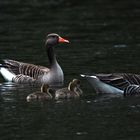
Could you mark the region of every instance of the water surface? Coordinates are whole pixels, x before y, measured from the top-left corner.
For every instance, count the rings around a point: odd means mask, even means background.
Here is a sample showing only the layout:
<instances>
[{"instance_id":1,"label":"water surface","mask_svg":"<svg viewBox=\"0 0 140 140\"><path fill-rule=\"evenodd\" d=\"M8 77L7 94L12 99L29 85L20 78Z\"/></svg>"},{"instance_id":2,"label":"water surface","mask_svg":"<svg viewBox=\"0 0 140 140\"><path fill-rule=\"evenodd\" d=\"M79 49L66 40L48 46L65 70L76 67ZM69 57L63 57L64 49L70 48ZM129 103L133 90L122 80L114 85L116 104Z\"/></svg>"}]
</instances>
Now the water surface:
<instances>
[{"instance_id":1,"label":"water surface","mask_svg":"<svg viewBox=\"0 0 140 140\"><path fill-rule=\"evenodd\" d=\"M62 101L53 101L42 103L26 103L26 96L34 91L39 90L39 87L35 87L5 82L1 76L0 78L1 82L0 89L0 121L0 139L3 140L9 139L14 140L19 139L23 140L30 139L38 140L47 139L53 139L63 140L74 139L79 140L92 139L123 139L130 140L135 139L140 139L140 119L140 98L110 98L106 99L97 97L92 88L84 79L80 78L79 74L84 73L99 73L124 72L139 73L140 61L139 63L140 33L140 2L135 0L132 1L128 0L119 1L107 0L98 0L92 1L88 0L83 2L79 1L71 1L61 0L55 1L49 0L45 1L37 0L24 1L18 0L6 0L0 2L0 59L13 59L25 62L48 66L48 61L44 46L45 39L47 34L53 32L57 33L69 40L70 44L66 44L56 48L55 47L58 60L65 74L65 86L72 78L77 78L81 80L84 93L84 97L78 100Z\"/></svg>"}]
</instances>

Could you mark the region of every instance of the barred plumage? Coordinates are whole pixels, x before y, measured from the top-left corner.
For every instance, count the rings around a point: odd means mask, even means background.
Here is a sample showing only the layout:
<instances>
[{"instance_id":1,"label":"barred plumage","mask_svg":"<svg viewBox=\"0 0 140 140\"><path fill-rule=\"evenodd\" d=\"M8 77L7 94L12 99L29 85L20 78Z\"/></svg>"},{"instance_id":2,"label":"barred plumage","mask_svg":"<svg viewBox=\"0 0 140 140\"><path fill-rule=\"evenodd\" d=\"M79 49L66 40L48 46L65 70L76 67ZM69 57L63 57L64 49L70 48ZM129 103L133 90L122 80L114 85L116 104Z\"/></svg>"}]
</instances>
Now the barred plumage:
<instances>
[{"instance_id":1,"label":"barred plumage","mask_svg":"<svg viewBox=\"0 0 140 140\"><path fill-rule=\"evenodd\" d=\"M102 81L113 86L122 90L124 90L124 88L125 88L129 85L135 84L136 85L140 85L140 75L136 74L126 73L115 73L111 74L96 74L97 77Z\"/></svg>"},{"instance_id":2,"label":"barred plumage","mask_svg":"<svg viewBox=\"0 0 140 140\"><path fill-rule=\"evenodd\" d=\"M32 78L33 77L30 77L26 75L18 74L20 75L15 75L17 76L13 78L12 81L16 83L28 83L32 84L33 83L37 83L37 80Z\"/></svg>"},{"instance_id":3,"label":"barred plumage","mask_svg":"<svg viewBox=\"0 0 140 140\"><path fill-rule=\"evenodd\" d=\"M18 83L28 83L35 82L43 84L44 83L48 83L46 84L61 86L63 83L64 79L64 75L62 70L56 59L56 57L54 53L54 49L53 47L61 42L62 43L66 42L67 44L69 41L62 38L58 35L54 33L47 35L47 39L45 43L48 57L50 65L50 68L49 68L42 66L38 66L31 64L20 62L12 60L7 60L9 59L4 60L3 64L0 64L0 71L3 77L8 81L12 81Z\"/></svg>"},{"instance_id":4,"label":"barred plumage","mask_svg":"<svg viewBox=\"0 0 140 140\"><path fill-rule=\"evenodd\" d=\"M140 75L136 74L126 73L115 73L111 74L100 74L86 75L82 74L81 76L86 78L90 83L93 87L97 93L108 93L106 92L111 93L122 93L120 94L124 93L124 89L125 90L131 85L140 85ZM132 93L130 92L131 90L129 89L129 93ZM138 94L138 89L137 92Z\"/></svg>"},{"instance_id":5,"label":"barred plumage","mask_svg":"<svg viewBox=\"0 0 140 140\"><path fill-rule=\"evenodd\" d=\"M125 74L121 74L123 78L123 79L127 80L130 84L140 85L140 75L136 74L131 74L127 73L129 74L123 73Z\"/></svg>"},{"instance_id":6,"label":"barred plumage","mask_svg":"<svg viewBox=\"0 0 140 140\"><path fill-rule=\"evenodd\" d=\"M124 96L140 96L140 85L131 85L127 86L124 90Z\"/></svg>"},{"instance_id":7,"label":"barred plumage","mask_svg":"<svg viewBox=\"0 0 140 140\"><path fill-rule=\"evenodd\" d=\"M49 69L45 67L33 65L33 64L26 63L20 62L13 60L9 60L8 59L4 60L5 67L6 66L7 66L10 72L11 71L13 73L17 74L16 75L20 74L27 75L36 79L38 78L38 76L42 75L49 71Z\"/></svg>"},{"instance_id":8,"label":"barred plumage","mask_svg":"<svg viewBox=\"0 0 140 140\"><path fill-rule=\"evenodd\" d=\"M48 67L47 69L46 67L45 70L44 70L40 68L42 67L34 65L30 64L31 65L23 63L22 63L20 67L19 68L20 73L26 75L27 75L36 79L38 78L38 76L42 75L49 71Z\"/></svg>"}]
</instances>

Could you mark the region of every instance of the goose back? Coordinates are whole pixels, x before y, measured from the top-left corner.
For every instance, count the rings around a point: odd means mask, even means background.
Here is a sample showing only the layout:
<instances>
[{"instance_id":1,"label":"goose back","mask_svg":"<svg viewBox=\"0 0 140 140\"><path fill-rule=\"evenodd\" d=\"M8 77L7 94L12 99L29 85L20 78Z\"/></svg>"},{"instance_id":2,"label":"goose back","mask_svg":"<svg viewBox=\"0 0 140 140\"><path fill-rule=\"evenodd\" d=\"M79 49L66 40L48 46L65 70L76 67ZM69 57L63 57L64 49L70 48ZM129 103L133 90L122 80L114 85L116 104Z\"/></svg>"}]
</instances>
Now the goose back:
<instances>
[{"instance_id":1,"label":"goose back","mask_svg":"<svg viewBox=\"0 0 140 140\"><path fill-rule=\"evenodd\" d=\"M120 90L124 90L124 88L125 88L129 85L133 84L140 85L140 75L136 74L124 73L114 73L112 74L95 74L101 81L105 83L120 89Z\"/></svg>"},{"instance_id":2,"label":"goose back","mask_svg":"<svg viewBox=\"0 0 140 140\"><path fill-rule=\"evenodd\" d=\"M124 94L125 98L127 96L140 96L140 85L131 85L127 86L124 90Z\"/></svg>"},{"instance_id":3,"label":"goose back","mask_svg":"<svg viewBox=\"0 0 140 140\"><path fill-rule=\"evenodd\" d=\"M5 59L4 62L4 66L6 66L10 72L15 74L18 75L20 74L29 76L36 79L39 77L37 76L43 75L45 73L49 72L49 69L45 67L41 66L39 66L27 63L19 62L18 61Z\"/></svg>"}]
</instances>

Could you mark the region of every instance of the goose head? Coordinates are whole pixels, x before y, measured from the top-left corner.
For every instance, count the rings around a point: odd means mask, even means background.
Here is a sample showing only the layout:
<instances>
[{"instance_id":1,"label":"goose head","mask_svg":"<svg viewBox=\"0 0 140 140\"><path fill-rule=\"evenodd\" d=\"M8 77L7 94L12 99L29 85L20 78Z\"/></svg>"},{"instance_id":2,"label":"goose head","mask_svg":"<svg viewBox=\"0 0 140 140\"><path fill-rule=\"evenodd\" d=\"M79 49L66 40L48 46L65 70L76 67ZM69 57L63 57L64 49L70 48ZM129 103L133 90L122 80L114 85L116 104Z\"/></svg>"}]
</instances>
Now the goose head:
<instances>
[{"instance_id":1,"label":"goose head","mask_svg":"<svg viewBox=\"0 0 140 140\"><path fill-rule=\"evenodd\" d=\"M54 46L60 43L69 43L69 41L61 37L57 34L55 33L50 33L52 34L48 34L46 40L46 45L53 46Z\"/></svg>"},{"instance_id":2,"label":"goose head","mask_svg":"<svg viewBox=\"0 0 140 140\"><path fill-rule=\"evenodd\" d=\"M58 85L58 84L62 86L63 85L64 77L63 71L57 61L56 54L55 56L54 46L56 46L60 43L69 43L69 41L61 37L57 34L56 33L52 33L48 35L46 39L46 50L48 57L48 58L50 65L50 71L45 75L44 75L42 80L43 82L41 83L47 83L51 85Z\"/></svg>"}]
</instances>

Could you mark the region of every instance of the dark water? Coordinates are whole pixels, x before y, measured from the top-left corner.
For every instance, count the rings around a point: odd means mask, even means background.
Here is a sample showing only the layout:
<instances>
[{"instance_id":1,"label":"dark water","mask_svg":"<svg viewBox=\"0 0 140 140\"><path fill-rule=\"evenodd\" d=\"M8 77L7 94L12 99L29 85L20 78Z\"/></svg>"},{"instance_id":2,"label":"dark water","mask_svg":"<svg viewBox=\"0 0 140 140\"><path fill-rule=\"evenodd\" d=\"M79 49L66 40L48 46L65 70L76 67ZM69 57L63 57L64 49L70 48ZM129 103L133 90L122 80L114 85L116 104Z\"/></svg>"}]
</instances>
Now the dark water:
<instances>
[{"instance_id":1,"label":"dark water","mask_svg":"<svg viewBox=\"0 0 140 140\"><path fill-rule=\"evenodd\" d=\"M30 63L38 64L47 66L48 62L44 46L45 35L52 32L55 32L68 39L71 43L68 45L64 45L56 48L58 60L62 67L65 74L65 86L72 78L79 78L82 82L82 88L84 92L84 98L75 101L53 101L42 103L27 103L25 99L28 94L38 89L37 87L32 87L23 85L19 85L11 83L6 83L2 77L0 77L1 82L0 89L0 139L3 140L31 139L36 140L56 139L61 140L76 140L95 139L133 140L140 140L140 98L117 98L103 99L96 96L93 90L86 80L80 78L79 73L93 72L97 73L102 72L106 73L117 72L126 72L139 73L140 61L140 5L140 1L136 0L120 0L116 1L112 0L95 0L77 1L73 0L69 1L63 0L48 0L44 1L38 0L11 0L0 1L0 59L8 58Z\"/></svg>"}]
</instances>

